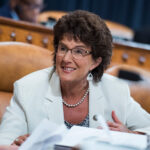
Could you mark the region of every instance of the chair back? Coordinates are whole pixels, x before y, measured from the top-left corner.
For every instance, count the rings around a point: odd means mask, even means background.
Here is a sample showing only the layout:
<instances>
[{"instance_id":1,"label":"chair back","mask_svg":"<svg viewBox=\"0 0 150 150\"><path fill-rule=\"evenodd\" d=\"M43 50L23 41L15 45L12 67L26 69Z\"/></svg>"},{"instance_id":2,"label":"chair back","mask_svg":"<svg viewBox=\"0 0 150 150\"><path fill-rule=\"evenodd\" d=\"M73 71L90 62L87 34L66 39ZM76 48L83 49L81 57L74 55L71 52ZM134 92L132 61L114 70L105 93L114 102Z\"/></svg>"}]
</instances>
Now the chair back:
<instances>
[{"instance_id":1,"label":"chair back","mask_svg":"<svg viewBox=\"0 0 150 150\"><path fill-rule=\"evenodd\" d=\"M106 72L107 73L114 76L119 77L119 78L124 80L128 84L130 89L131 95L146 111L150 113L150 72L140 68L134 66L124 65L117 65L107 69Z\"/></svg>"},{"instance_id":2,"label":"chair back","mask_svg":"<svg viewBox=\"0 0 150 150\"><path fill-rule=\"evenodd\" d=\"M53 65L53 52L41 47L25 43L17 42L0 42L0 121L2 116L5 111L6 106L9 105L10 99L12 97L13 89L13 83L17 80L26 75L37 70L43 69Z\"/></svg>"},{"instance_id":3,"label":"chair back","mask_svg":"<svg viewBox=\"0 0 150 150\"><path fill-rule=\"evenodd\" d=\"M38 16L38 20L39 24L41 22L46 22L50 19L54 19L56 21L64 15L68 14L66 13L68 12L58 11L47 11L40 13L40 15Z\"/></svg>"},{"instance_id":4,"label":"chair back","mask_svg":"<svg viewBox=\"0 0 150 150\"><path fill-rule=\"evenodd\" d=\"M128 27L119 23L106 20L105 21L105 22L110 30L112 34L113 37L124 39L128 40L132 40L134 36L134 31Z\"/></svg>"}]
</instances>

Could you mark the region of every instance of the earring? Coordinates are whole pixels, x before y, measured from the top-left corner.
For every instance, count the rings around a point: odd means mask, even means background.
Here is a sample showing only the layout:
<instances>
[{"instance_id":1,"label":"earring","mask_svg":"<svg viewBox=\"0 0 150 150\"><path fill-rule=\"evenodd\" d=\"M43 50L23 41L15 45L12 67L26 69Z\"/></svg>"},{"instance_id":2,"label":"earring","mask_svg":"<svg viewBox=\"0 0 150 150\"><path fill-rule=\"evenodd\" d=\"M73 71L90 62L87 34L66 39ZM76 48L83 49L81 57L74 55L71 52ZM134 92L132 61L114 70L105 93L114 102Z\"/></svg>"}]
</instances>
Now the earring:
<instances>
[{"instance_id":1,"label":"earring","mask_svg":"<svg viewBox=\"0 0 150 150\"><path fill-rule=\"evenodd\" d=\"M90 72L87 77L87 80L90 80L88 81L93 80L93 76L91 72Z\"/></svg>"}]
</instances>

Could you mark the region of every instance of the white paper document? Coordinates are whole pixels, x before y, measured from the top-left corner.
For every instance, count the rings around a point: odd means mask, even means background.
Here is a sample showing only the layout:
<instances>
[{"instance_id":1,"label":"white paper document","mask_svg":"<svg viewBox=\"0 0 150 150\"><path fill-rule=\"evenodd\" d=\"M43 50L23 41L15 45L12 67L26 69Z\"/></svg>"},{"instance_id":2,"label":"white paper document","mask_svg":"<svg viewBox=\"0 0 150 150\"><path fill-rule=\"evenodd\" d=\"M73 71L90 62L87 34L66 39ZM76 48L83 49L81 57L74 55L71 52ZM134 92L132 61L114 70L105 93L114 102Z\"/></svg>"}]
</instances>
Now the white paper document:
<instances>
[{"instance_id":1,"label":"white paper document","mask_svg":"<svg viewBox=\"0 0 150 150\"><path fill-rule=\"evenodd\" d=\"M20 150L49 150L53 149L54 145L55 144L60 145L69 146L73 147L77 145L84 147L88 145L88 148L85 148L85 150L93 150L94 149L88 149L92 145L92 147L95 145L94 150L99 150L100 149L107 150L107 148L113 150L117 148L117 150L135 150L133 149L140 150L145 150L147 146L147 136L143 135L142 135L112 131L109 131L109 135L108 133L106 134L105 130L103 130L91 128L77 126L73 126L69 131L64 124L59 126L54 123L49 121L49 120L44 119L40 124L34 131L28 139L23 143L19 149ZM91 144L89 143L93 143L93 145L92 144Z\"/></svg>"},{"instance_id":2,"label":"white paper document","mask_svg":"<svg viewBox=\"0 0 150 150\"><path fill-rule=\"evenodd\" d=\"M53 123L48 120L44 119L46 120L43 120L40 124L34 131L28 139L23 143L19 149L20 150L49 150L53 148L53 145L61 141L62 141L63 137L66 133L68 130L65 125L62 125L58 126L57 124Z\"/></svg>"},{"instance_id":3,"label":"white paper document","mask_svg":"<svg viewBox=\"0 0 150 150\"><path fill-rule=\"evenodd\" d=\"M144 150L147 146L147 138L145 135L141 135L128 133L121 132L111 131L110 132L111 137L108 137L103 130L91 128L81 127L77 126L73 126L68 132L61 142L58 144L62 145L71 146L75 146L81 144L87 140L93 140L99 142L105 142L111 144L111 145L115 145L129 147L138 149L142 149Z\"/></svg>"}]
</instances>

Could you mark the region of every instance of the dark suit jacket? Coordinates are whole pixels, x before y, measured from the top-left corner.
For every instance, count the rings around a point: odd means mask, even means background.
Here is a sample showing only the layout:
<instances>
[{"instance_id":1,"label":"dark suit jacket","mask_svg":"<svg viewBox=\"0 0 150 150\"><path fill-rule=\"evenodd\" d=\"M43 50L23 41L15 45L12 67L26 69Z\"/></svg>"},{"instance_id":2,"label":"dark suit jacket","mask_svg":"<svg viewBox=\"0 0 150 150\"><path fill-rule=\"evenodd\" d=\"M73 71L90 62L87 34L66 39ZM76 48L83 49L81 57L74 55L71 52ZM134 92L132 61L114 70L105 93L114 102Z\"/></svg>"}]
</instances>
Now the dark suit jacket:
<instances>
[{"instance_id":1,"label":"dark suit jacket","mask_svg":"<svg viewBox=\"0 0 150 150\"><path fill-rule=\"evenodd\" d=\"M7 3L1 7L0 10L0 16L7 17L8 18L12 18L11 13L11 9L9 5L9 3Z\"/></svg>"}]
</instances>

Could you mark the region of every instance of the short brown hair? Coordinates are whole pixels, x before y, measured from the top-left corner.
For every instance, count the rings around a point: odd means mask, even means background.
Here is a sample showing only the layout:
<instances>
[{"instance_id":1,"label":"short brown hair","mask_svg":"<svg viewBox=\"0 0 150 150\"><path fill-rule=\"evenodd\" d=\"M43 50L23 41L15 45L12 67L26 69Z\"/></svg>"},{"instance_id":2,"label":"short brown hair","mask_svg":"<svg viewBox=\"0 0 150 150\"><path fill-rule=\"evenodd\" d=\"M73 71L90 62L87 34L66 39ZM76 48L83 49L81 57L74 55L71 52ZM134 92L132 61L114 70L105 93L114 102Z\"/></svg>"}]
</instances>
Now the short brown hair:
<instances>
[{"instance_id":1,"label":"short brown hair","mask_svg":"<svg viewBox=\"0 0 150 150\"><path fill-rule=\"evenodd\" d=\"M93 13L86 11L80 10L76 10L78 11L71 12L59 19L55 26L54 27L54 45L55 51L54 62L54 66L56 62L56 55L59 42L63 37L66 33L67 34L71 35L74 39L75 40L79 39L82 42L88 46L90 46L92 51L92 58L95 60L100 57L102 58L102 61L100 65L91 71L94 81L96 82L100 80L104 72L104 71L110 63L112 52L112 37L110 32L108 28L102 19L97 15Z\"/></svg>"}]
</instances>

